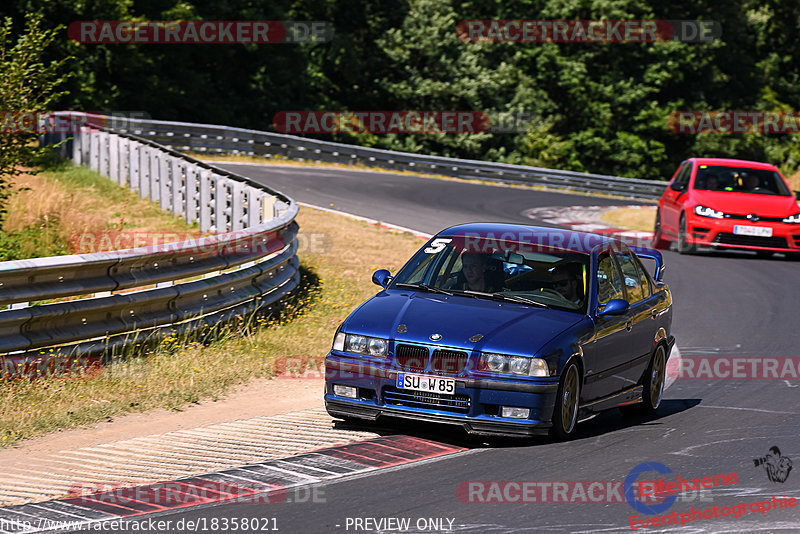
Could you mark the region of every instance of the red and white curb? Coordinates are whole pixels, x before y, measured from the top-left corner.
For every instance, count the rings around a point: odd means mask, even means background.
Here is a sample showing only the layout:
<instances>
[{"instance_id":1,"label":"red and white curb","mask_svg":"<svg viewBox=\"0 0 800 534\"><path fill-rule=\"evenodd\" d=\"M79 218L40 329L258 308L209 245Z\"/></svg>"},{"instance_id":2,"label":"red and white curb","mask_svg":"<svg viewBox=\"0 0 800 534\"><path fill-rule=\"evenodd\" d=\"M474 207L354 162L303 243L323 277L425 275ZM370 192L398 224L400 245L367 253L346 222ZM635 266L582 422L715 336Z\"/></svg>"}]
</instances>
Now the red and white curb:
<instances>
[{"instance_id":1,"label":"red and white curb","mask_svg":"<svg viewBox=\"0 0 800 534\"><path fill-rule=\"evenodd\" d=\"M653 233L625 229L612 226L602 220L602 215L608 211L619 208L650 210L655 210L656 206L640 205L629 205L627 206L570 206L566 207L560 206L532 208L523 212L526 217L543 222L560 226L573 230L601 234L621 238L628 242L634 241L639 242L647 241L646 247L653 238Z\"/></svg>"},{"instance_id":2,"label":"red and white curb","mask_svg":"<svg viewBox=\"0 0 800 534\"><path fill-rule=\"evenodd\" d=\"M262 505L297 502L306 502L308 491L298 491L302 487L347 476L450 455L468 449L405 435L392 435L340 446L321 449L307 453L154 484L141 485L133 487L104 489L92 494L39 503L0 508L0 534L24 534L56 530L88 530L87 525L218 503L256 504Z\"/></svg>"}]
</instances>

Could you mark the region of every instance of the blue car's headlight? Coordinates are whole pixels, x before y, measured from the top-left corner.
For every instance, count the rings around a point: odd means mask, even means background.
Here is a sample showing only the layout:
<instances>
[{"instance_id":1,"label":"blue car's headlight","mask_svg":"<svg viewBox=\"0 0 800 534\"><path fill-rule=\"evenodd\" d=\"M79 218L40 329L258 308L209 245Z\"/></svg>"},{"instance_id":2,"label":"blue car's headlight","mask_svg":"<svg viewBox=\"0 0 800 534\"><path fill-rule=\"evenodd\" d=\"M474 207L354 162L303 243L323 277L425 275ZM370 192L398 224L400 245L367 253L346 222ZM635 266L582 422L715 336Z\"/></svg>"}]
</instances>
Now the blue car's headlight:
<instances>
[{"instance_id":1,"label":"blue car's headlight","mask_svg":"<svg viewBox=\"0 0 800 534\"><path fill-rule=\"evenodd\" d=\"M478 370L496 373L502 373L540 377L545 377L549 376L549 370L546 361L538 358L532 358L517 356L511 356L493 353L482 353L478 362Z\"/></svg>"},{"instance_id":2,"label":"blue car's headlight","mask_svg":"<svg viewBox=\"0 0 800 534\"><path fill-rule=\"evenodd\" d=\"M695 215L696 214L703 217L714 218L720 219L724 217L724 213L702 205L699 205L694 208Z\"/></svg>"},{"instance_id":3,"label":"blue car's headlight","mask_svg":"<svg viewBox=\"0 0 800 534\"><path fill-rule=\"evenodd\" d=\"M388 353L388 341L384 339L351 334L346 334L342 332L337 332L333 345L333 350L349 352L379 357L386 357Z\"/></svg>"},{"instance_id":4,"label":"blue car's headlight","mask_svg":"<svg viewBox=\"0 0 800 534\"><path fill-rule=\"evenodd\" d=\"M782 222L792 224L800 224L800 213L789 216L783 219Z\"/></svg>"}]
</instances>

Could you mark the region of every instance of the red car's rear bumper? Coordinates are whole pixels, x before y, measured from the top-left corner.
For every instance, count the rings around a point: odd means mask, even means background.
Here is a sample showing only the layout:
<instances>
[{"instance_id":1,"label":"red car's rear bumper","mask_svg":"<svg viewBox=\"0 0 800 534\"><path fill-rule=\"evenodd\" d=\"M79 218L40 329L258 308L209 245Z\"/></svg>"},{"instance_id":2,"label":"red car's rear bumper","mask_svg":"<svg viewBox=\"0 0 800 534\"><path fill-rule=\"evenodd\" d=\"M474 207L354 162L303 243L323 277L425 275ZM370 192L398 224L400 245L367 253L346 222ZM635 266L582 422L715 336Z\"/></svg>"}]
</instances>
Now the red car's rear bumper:
<instances>
[{"instance_id":1,"label":"red car's rear bumper","mask_svg":"<svg viewBox=\"0 0 800 534\"><path fill-rule=\"evenodd\" d=\"M714 219L687 214L687 242L698 245L755 250L780 251L793 251L800 252L800 225L777 222L768 222L762 221L754 222L744 219ZM771 228L772 236L757 236L737 234L735 230L735 226L748 226L762 228Z\"/></svg>"}]
</instances>

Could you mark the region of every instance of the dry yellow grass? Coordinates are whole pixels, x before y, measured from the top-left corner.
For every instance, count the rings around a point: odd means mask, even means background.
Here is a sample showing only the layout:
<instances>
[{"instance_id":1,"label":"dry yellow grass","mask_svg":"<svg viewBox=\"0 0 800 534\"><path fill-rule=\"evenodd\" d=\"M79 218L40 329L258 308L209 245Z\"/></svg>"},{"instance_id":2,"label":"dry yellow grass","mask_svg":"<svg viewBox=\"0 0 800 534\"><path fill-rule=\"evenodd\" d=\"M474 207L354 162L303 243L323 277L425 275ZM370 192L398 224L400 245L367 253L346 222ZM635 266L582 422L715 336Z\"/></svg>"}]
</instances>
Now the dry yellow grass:
<instances>
[{"instance_id":1,"label":"dry yellow grass","mask_svg":"<svg viewBox=\"0 0 800 534\"><path fill-rule=\"evenodd\" d=\"M3 230L11 233L33 228L38 229L33 233L35 239L23 239L20 244L23 257L34 257L63 253L76 252L72 246L82 234L98 235L103 232L122 231L147 235L173 233L200 235L199 230L180 219L162 211L157 204L139 198L137 193L112 183L107 179L85 168L70 166L64 166L58 169L51 169L35 175L24 174L14 178L15 186L27 189L13 196L9 204L9 211Z\"/></svg>"},{"instance_id":2,"label":"dry yellow grass","mask_svg":"<svg viewBox=\"0 0 800 534\"><path fill-rule=\"evenodd\" d=\"M612 226L629 230L633 230L649 232L653 231L655 220L655 208L650 209L644 208L623 208L612 209L602 214L601 219L608 224Z\"/></svg>"}]
</instances>

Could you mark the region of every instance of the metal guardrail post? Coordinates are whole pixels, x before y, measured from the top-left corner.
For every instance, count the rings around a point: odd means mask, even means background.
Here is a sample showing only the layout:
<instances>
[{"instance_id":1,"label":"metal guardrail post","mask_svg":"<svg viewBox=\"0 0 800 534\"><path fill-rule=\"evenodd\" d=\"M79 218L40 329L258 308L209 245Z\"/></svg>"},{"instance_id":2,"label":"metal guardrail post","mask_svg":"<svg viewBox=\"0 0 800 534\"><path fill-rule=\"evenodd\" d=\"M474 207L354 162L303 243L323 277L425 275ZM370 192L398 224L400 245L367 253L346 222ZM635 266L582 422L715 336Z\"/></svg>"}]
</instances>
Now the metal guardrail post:
<instances>
[{"instance_id":1,"label":"metal guardrail post","mask_svg":"<svg viewBox=\"0 0 800 534\"><path fill-rule=\"evenodd\" d=\"M229 194L228 180L221 176L217 176L214 191L215 195L214 202L214 222L213 226L217 234L218 233L228 232L228 227L227 218L228 206L227 206Z\"/></svg>"},{"instance_id":2,"label":"metal guardrail post","mask_svg":"<svg viewBox=\"0 0 800 534\"><path fill-rule=\"evenodd\" d=\"M128 160L129 164L129 169L128 186L131 191L137 191L140 183L139 155L139 151L142 145L136 141L132 141L129 146Z\"/></svg>"},{"instance_id":3,"label":"metal guardrail post","mask_svg":"<svg viewBox=\"0 0 800 534\"><path fill-rule=\"evenodd\" d=\"M181 216L183 213L183 195L185 191L184 170L184 164L180 161L173 158L171 161L171 179L172 205L171 210L174 216Z\"/></svg>"},{"instance_id":4,"label":"metal guardrail post","mask_svg":"<svg viewBox=\"0 0 800 534\"><path fill-rule=\"evenodd\" d=\"M89 155L90 151L90 147L91 137L88 128L82 128L83 134L81 137L80 155L80 159L77 163L88 166L90 165Z\"/></svg>"},{"instance_id":5,"label":"metal guardrail post","mask_svg":"<svg viewBox=\"0 0 800 534\"><path fill-rule=\"evenodd\" d=\"M116 135L111 135L109 141L109 177L113 183L118 184L120 183L119 155L120 149L120 137Z\"/></svg>"},{"instance_id":6,"label":"metal guardrail post","mask_svg":"<svg viewBox=\"0 0 800 534\"><path fill-rule=\"evenodd\" d=\"M92 135L90 138L89 153L89 167L96 172L100 172L100 137L96 135Z\"/></svg>"},{"instance_id":7,"label":"metal guardrail post","mask_svg":"<svg viewBox=\"0 0 800 534\"><path fill-rule=\"evenodd\" d=\"M170 211L172 206L171 199L171 177L172 165L169 158L165 156L161 158L159 165L159 202L160 208L164 211Z\"/></svg>"},{"instance_id":8,"label":"metal guardrail post","mask_svg":"<svg viewBox=\"0 0 800 534\"><path fill-rule=\"evenodd\" d=\"M240 182L231 182L231 230L236 231L241 230L244 226L243 220L244 216L243 196L244 184Z\"/></svg>"},{"instance_id":9,"label":"metal guardrail post","mask_svg":"<svg viewBox=\"0 0 800 534\"><path fill-rule=\"evenodd\" d=\"M104 132L98 132L97 135L99 148L98 153L98 173L106 177L110 176L110 157L109 134Z\"/></svg>"},{"instance_id":10,"label":"metal guardrail post","mask_svg":"<svg viewBox=\"0 0 800 534\"><path fill-rule=\"evenodd\" d=\"M265 195L262 199L262 212L261 214L262 220L268 220L274 217L276 212L276 205L277 197L270 195Z\"/></svg>"},{"instance_id":11,"label":"metal guardrail post","mask_svg":"<svg viewBox=\"0 0 800 534\"><path fill-rule=\"evenodd\" d=\"M199 186L199 228L202 233L208 231L211 226L211 202L212 172L207 169L200 169Z\"/></svg>"},{"instance_id":12,"label":"metal guardrail post","mask_svg":"<svg viewBox=\"0 0 800 534\"><path fill-rule=\"evenodd\" d=\"M149 195L151 187L151 178L152 180L150 165L150 147L146 146L141 146L139 152L139 196L143 199L147 199Z\"/></svg>"},{"instance_id":13,"label":"metal guardrail post","mask_svg":"<svg viewBox=\"0 0 800 534\"><path fill-rule=\"evenodd\" d=\"M261 212L261 197L262 193L254 187L246 186L247 210L247 226L255 226L260 224Z\"/></svg>"},{"instance_id":14,"label":"metal guardrail post","mask_svg":"<svg viewBox=\"0 0 800 534\"><path fill-rule=\"evenodd\" d=\"M198 172L199 170L196 165L188 164L186 166L184 195L185 201L185 207L184 214L186 223L190 224L198 218L197 210L198 190Z\"/></svg>"},{"instance_id":15,"label":"metal guardrail post","mask_svg":"<svg viewBox=\"0 0 800 534\"><path fill-rule=\"evenodd\" d=\"M149 199L153 202L160 202L160 184L162 172L161 160L166 156L158 150L149 150L149 167L150 171L149 190Z\"/></svg>"}]
</instances>

